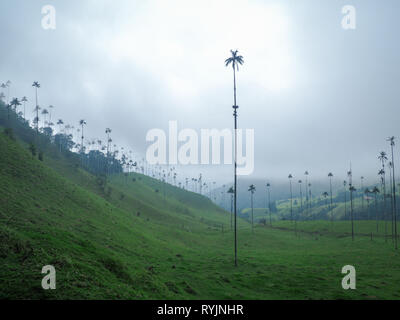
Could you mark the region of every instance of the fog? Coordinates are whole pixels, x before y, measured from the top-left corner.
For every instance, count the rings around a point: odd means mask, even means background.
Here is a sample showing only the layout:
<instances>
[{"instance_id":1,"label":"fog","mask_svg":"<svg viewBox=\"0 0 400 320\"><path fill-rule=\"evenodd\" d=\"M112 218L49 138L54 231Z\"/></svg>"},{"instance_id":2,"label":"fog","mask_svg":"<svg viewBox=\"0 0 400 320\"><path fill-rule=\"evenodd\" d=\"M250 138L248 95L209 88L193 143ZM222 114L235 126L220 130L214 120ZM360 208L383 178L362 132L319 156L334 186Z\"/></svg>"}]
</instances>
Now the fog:
<instances>
[{"instance_id":1,"label":"fog","mask_svg":"<svg viewBox=\"0 0 400 320\"><path fill-rule=\"evenodd\" d=\"M289 173L300 177L307 169L314 180L325 178L332 171L339 181L344 179L351 163L355 177L365 176L372 183L376 180L379 164L377 153L390 148L385 139L390 135L399 136L399 51L398 32L400 25L397 16L399 1L351 1L356 10L356 30L343 30L342 25L344 1L203 1L172 0L168 1L105 1L52 1L2 0L0 4L1 51L0 56L0 83L11 79L10 97L28 96L28 113L33 120L34 96L32 81L40 81L39 102L41 106L55 105L54 117L77 127L80 119L87 120L86 137L104 139L106 126L112 128L112 139L118 145L131 149L138 158L144 157L147 148L146 133L155 127L168 131L168 122L176 120L180 129L232 128L233 81L232 68L225 68L224 60L230 56L230 49L238 49L245 62L238 73L239 128L255 130L255 169L251 179L286 179ZM230 183L233 171L232 165L213 166L178 166L179 177L197 177L201 171L205 180ZM56 10L56 30L42 29L42 6L52 4Z\"/></svg>"}]
</instances>

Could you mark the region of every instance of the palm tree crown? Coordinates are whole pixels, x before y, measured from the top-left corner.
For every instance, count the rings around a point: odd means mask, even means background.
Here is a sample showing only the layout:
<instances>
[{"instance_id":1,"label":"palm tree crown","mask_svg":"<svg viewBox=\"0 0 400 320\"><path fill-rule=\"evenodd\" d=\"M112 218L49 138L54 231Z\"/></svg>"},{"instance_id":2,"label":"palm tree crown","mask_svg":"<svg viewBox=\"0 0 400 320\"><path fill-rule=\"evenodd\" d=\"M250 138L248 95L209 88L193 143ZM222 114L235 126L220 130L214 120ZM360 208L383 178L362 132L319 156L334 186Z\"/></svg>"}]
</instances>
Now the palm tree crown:
<instances>
[{"instance_id":1,"label":"palm tree crown","mask_svg":"<svg viewBox=\"0 0 400 320\"><path fill-rule=\"evenodd\" d=\"M239 64L241 65L244 63L243 56L238 55L238 50L231 50L231 52L232 56L225 60L225 66L230 66L228 65L232 64L232 67L235 71L235 66L237 71L239 68Z\"/></svg>"}]
</instances>

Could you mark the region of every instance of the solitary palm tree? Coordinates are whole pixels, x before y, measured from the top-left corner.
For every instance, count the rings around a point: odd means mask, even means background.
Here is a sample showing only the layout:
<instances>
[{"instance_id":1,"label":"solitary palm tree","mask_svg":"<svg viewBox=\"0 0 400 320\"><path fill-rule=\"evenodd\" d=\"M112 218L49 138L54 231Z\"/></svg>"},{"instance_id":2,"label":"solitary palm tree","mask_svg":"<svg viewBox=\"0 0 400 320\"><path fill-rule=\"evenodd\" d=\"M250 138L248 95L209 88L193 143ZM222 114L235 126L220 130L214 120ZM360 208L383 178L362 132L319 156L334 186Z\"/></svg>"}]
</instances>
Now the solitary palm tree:
<instances>
[{"instance_id":1,"label":"solitary palm tree","mask_svg":"<svg viewBox=\"0 0 400 320\"><path fill-rule=\"evenodd\" d=\"M235 51L231 50L231 57L225 60L225 66L229 66L231 64L233 69L234 85L234 103L233 107L234 111L233 116L234 114L234 125L235 137L234 141L235 145L234 158L234 236L235 258L235 266L237 266L237 110L238 108L236 98L236 72L239 68L239 64L242 65L244 61L242 56L238 55L238 51L236 49Z\"/></svg>"},{"instance_id":2,"label":"solitary palm tree","mask_svg":"<svg viewBox=\"0 0 400 320\"><path fill-rule=\"evenodd\" d=\"M396 201L395 176L394 156L394 151L393 151L395 144L394 139L395 141L395 139L394 135L386 140L390 142L391 149L392 167L392 177L393 197L393 209L392 214L394 218L394 228L395 246L396 251L397 249L397 212Z\"/></svg>"},{"instance_id":3,"label":"solitary palm tree","mask_svg":"<svg viewBox=\"0 0 400 320\"><path fill-rule=\"evenodd\" d=\"M251 194L251 216L252 228L252 232L254 232L254 226L253 211L254 211L253 204L253 196L256 189L254 185L252 185L254 184L250 185L248 190Z\"/></svg>"},{"instance_id":4,"label":"solitary palm tree","mask_svg":"<svg viewBox=\"0 0 400 320\"><path fill-rule=\"evenodd\" d=\"M36 128L37 134L38 136L39 128L39 112L38 114L40 107L39 109L38 100L38 89L40 88L40 84L36 81L31 85L34 87L35 87L36 105L35 109L36 113Z\"/></svg>"},{"instance_id":5,"label":"solitary palm tree","mask_svg":"<svg viewBox=\"0 0 400 320\"><path fill-rule=\"evenodd\" d=\"M292 198L293 200L292 187L292 178L293 178L292 174L289 174L288 179L289 179L290 189L290 212L291 222L293 222L293 203Z\"/></svg>"},{"instance_id":6,"label":"solitary palm tree","mask_svg":"<svg viewBox=\"0 0 400 320\"><path fill-rule=\"evenodd\" d=\"M330 182L330 205L329 209L331 213L331 221L333 224L333 213L332 208L333 210L332 197L332 180L333 174L330 172L328 175Z\"/></svg>"}]
</instances>

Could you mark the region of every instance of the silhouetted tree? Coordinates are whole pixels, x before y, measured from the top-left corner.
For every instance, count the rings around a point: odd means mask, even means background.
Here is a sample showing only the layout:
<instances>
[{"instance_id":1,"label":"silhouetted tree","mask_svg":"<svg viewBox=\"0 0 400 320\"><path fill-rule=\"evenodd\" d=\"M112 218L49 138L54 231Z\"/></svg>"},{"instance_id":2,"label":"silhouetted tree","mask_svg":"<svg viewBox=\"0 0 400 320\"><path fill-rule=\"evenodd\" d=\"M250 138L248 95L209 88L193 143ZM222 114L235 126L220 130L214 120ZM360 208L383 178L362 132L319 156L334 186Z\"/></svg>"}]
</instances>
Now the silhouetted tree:
<instances>
[{"instance_id":1,"label":"silhouetted tree","mask_svg":"<svg viewBox=\"0 0 400 320\"><path fill-rule=\"evenodd\" d=\"M237 111L238 107L236 99L236 71L239 67L239 64L242 65L244 61L242 56L238 55L238 51L236 49L235 51L231 50L231 57L225 60L225 66L232 65L233 70L234 84L234 103L233 107L234 111L234 129L235 133L234 146L235 144L234 153L234 228L234 235L235 257L235 266L237 266Z\"/></svg>"}]
</instances>

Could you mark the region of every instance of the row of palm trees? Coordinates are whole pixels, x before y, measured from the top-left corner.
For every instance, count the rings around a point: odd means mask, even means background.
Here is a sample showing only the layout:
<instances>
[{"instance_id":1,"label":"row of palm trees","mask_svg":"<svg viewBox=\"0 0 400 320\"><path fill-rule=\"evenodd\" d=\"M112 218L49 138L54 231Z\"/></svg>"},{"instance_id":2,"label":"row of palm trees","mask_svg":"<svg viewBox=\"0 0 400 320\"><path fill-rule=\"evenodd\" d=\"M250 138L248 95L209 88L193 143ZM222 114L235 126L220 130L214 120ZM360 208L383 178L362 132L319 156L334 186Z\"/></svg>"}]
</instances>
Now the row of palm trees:
<instances>
[{"instance_id":1,"label":"row of palm trees","mask_svg":"<svg viewBox=\"0 0 400 320\"><path fill-rule=\"evenodd\" d=\"M39 142L39 134L42 133L49 138L53 139L60 152L64 151L70 151L75 152L80 155L81 165L88 169L94 173L105 172L106 177L113 172L120 172L112 169L112 167L117 168L114 163L120 163L126 173L135 171L155 178L166 184L170 184L174 186L207 196L216 202L217 198L216 190L216 182L209 182L205 181L201 173L198 177L186 178L182 181L178 180L179 176L175 167L150 166L144 158L138 159L133 156L133 151L122 147L117 147L111 136L112 131L109 127L105 129L105 133L106 137L105 142L98 138L86 139L85 134L87 123L85 119L79 120L77 127L66 123L60 118L53 124L53 111L55 108L52 104L47 108L41 108L39 104L39 92L42 86L38 81L34 81L32 86L35 90L35 106L33 111L35 115L31 122L36 134L35 144L37 149L42 147ZM5 83L1 83L0 87L4 92L0 92L0 100L3 100L8 110L8 120L10 120L10 111L13 110L16 119L29 125L29 121L26 117L26 104L29 100L25 96L20 99L16 98L9 99L10 94L11 80ZM23 112L19 112L18 107L23 105L24 109ZM55 129L57 129L57 133L53 136Z\"/></svg>"}]
</instances>

